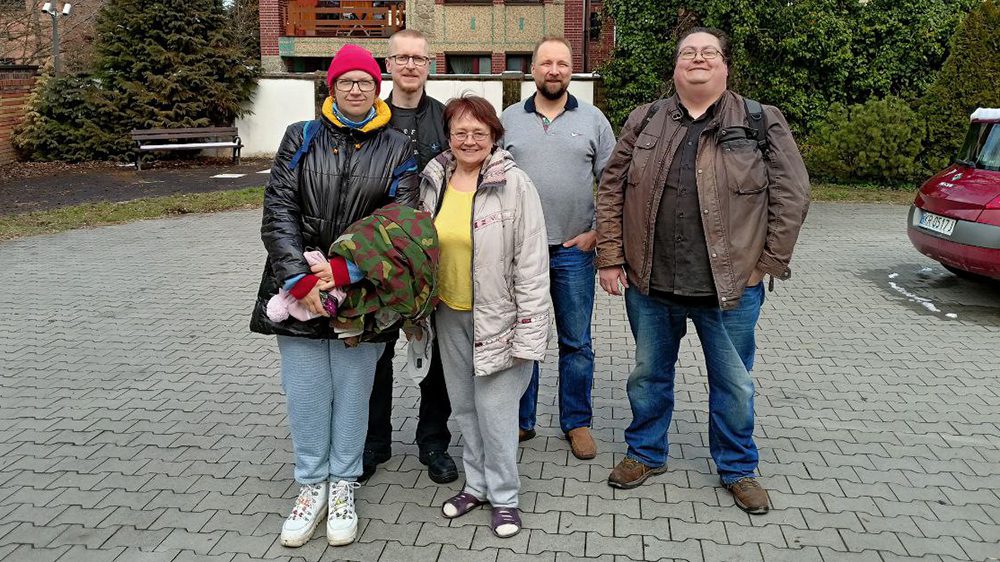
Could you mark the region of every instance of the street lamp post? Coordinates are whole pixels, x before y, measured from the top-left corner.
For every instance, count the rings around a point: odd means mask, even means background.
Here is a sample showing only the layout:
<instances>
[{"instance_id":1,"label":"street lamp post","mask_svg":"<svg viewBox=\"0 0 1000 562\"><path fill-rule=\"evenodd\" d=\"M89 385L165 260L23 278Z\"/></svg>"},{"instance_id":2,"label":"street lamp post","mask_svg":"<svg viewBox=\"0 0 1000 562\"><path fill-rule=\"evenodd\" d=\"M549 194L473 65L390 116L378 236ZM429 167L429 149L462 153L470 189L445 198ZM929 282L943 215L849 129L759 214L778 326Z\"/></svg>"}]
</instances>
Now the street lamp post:
<instances>
[{"instance_id":1,"label":"street lamp post","mask_svg":"<svg viewBox=\"0 0 1000 562\"><path fill-rule=\"evenodd\" d=\"M70 3L64 3L61 11L57 10L53 2L45 2L41 10L51 16L52 22L52 46L54 74L57 78L60 73L60 44L58 26L58 21L59 17L65 17L70 15L72 7Z\"/></svg>"}]
</instances>

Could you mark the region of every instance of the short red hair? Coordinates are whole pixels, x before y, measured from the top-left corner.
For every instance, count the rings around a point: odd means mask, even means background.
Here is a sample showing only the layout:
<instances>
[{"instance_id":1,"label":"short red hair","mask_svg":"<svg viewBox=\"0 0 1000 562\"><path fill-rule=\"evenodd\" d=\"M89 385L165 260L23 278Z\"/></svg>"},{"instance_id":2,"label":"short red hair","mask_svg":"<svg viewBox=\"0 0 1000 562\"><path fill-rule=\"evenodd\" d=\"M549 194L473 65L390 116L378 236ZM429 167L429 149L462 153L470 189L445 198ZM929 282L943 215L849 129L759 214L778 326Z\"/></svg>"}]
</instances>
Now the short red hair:
<instances>
[{"instance_id":1,"label":"short red hair","mask_svg":"<svg viewBox=\"0 0 1000 562\"><path fill-rule=\"evenodd\" d=\"M488 127L493 137L494 143L503 137L504 129L495 109L489 101L484 98L470 94L465 94L460 97L451 99L445 106L444 115L444 127L446 134L450 135L450 125L451 121L465 115L479 121Z\"/></svg>"}]
</instances>

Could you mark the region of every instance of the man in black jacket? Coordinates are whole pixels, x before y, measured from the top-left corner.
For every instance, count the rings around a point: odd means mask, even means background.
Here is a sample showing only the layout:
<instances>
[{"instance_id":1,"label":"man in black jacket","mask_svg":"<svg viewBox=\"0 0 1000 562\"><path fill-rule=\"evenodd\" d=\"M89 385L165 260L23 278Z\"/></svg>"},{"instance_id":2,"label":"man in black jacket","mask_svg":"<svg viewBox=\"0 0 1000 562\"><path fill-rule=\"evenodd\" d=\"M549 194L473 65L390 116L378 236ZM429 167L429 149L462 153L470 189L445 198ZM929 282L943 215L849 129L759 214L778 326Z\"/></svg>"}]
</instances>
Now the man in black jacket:
<instances>
[{"instance_id":1,"label":"man in black jacket","mask_svg":"<svg viewBox=\"0 0 1000 562\"><path fill-rule=\"evenodd\" d=\"M428 53L428 44L424 35L416 30L406 29L396 33L389 39L389 54L386 58L386 67L392 77L394 87L386 101L392 112L390 127L409 135L421 172L427 163L448 146L448 140L443 127L443 104L425 93L425 87L432 60ZM416 431L420 462L428 466L428 476L436 483L447 483L458 479L457 466L447 451L451 438L447 424L451 409L444 381L439 355L435 348L428 374L420 384L419 416ZM373 475L378 465L391 457L392 426L391 422L394 346L389 344L378 362L373 389L369 405L369 421L363 461L362 482Z\"/></svg>"}]
</instances>

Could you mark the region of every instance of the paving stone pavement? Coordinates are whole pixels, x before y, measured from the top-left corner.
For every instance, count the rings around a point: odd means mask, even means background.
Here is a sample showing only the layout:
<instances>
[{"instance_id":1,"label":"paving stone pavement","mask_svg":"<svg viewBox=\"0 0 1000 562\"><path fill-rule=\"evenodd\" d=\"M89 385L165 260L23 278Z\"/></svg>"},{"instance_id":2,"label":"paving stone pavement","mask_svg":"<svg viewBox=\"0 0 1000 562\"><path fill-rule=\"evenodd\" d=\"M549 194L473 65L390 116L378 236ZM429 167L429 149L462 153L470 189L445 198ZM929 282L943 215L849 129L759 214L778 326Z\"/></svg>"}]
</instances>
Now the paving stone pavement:
<instances>
[{"instance_id":1,"label":"paving stone pavement","mask_svg":"<svg viewBox=\"0 0 1000 562\"><path fill-rule=\"evenodd\" d=\"M764 560L996 560L1000 553L1000 399L997 352L1000 341L1000 288L957 279L912 249L905 237L904 206L814 204L794 261L794 277L769 294L759 329L760 353L756 369L760 470L776 509L766 516L749 518L718 485L707 448L705 375L693 330L681 352L669 471L632 491L612 490L605 479L624 451L621 437L630 417L624 386L634 353L622 302L601 294L593 323L598 372L594 390L595 432L601 453L591 462L572 458L554 420L554 345L544 366L538 437L521 446L523 533L509 540L492 537L485 509L451 522L439 516L439 506L461 483L439 486L429 480L415 456L415 388L397 380L394 456L358 494L362 528L356 544L330 549L321 535L300 549L285 549L276 542L280 523L296 492L274 339L248 333L246 326L264 255L258 236L259 210L185 217L64 233L0 244L0 507L0 559L61 561L432 560Z\"/></svg>"}]
</instances>

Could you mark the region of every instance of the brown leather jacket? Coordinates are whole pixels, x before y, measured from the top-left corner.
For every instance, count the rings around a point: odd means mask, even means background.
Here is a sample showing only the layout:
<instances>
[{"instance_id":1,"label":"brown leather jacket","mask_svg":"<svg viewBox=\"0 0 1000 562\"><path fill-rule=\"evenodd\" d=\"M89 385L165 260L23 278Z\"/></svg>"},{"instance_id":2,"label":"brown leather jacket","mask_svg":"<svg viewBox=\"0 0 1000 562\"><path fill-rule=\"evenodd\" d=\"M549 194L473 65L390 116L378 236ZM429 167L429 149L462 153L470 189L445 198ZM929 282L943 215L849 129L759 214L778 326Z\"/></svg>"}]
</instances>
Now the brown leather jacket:
<instances>
[{"instance_id":1,"label":"brown leather jacket","mask_svg":"<svg viewBox=\"0 0 1000 562\"><path fill-rule=\"evenodd\" d=\"M727 90L718 103L715 114L700 140L697 158L697 189L715 286L721 309L735 308L755 268L778 279L790 278L789 259L808 209L810 188L806 169L783 114L774 106L764 106L768 126L769 158L763 158L753 138L733 138L732 129L748 127L743 97ZM681 113L676 94L661 107L640 134L636 133L650 105L638 106L630 115L601 178L597 196L597 268L624 266L631 286L648 295L651 273L656 215L672 159L684 135L679 123Z\"/></svg>"}]
</instances>

